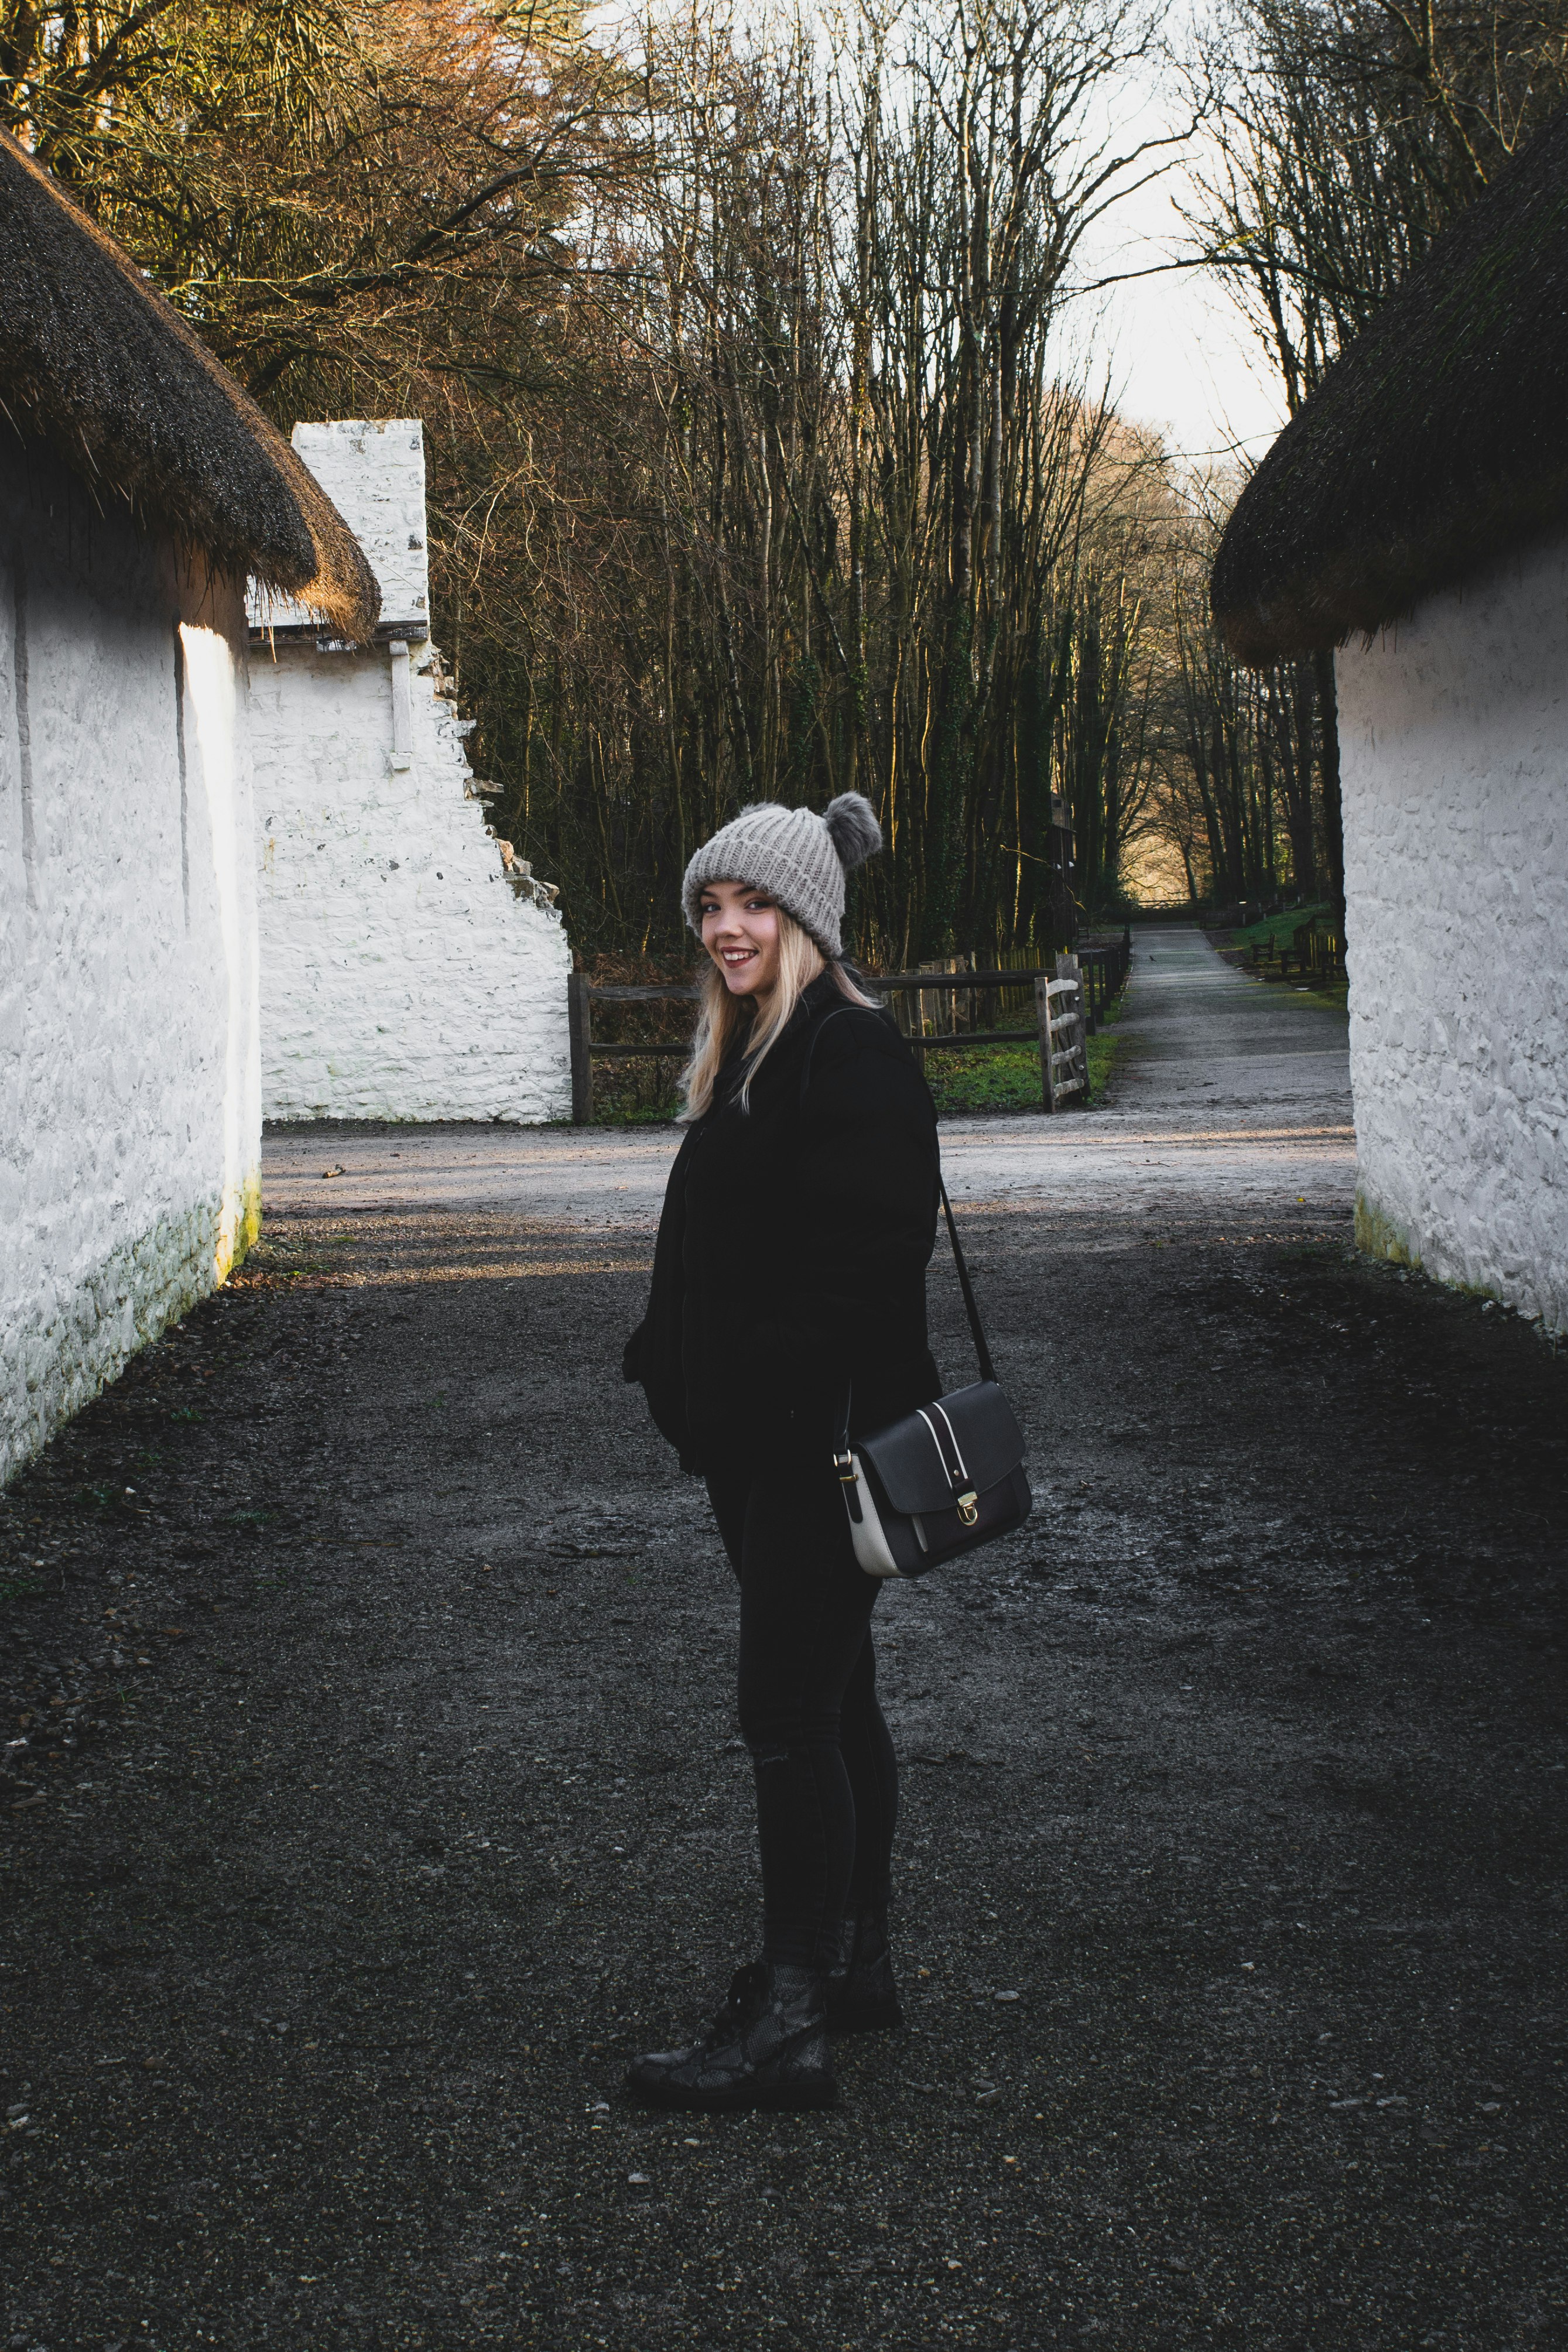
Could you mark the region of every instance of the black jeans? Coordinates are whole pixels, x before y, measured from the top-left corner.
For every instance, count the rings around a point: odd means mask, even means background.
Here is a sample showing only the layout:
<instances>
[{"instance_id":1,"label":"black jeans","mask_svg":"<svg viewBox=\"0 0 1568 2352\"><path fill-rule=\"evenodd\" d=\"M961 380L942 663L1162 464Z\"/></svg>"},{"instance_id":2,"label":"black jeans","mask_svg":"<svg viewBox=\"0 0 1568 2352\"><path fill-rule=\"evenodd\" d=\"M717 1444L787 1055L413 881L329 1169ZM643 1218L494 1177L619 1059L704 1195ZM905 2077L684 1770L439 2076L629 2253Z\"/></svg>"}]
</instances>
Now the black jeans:
<instances>
[{"instance_id":1,"label":"black jeans","mask_svg":"<svg viewBox=\"0 0 1568 2352\"><path fill-rule=\"evenodd\" d=\"M777 1964L826 1969L837 1959L844 1916L865 1910L885 1919L898 1801L898 1771L893 1745L877 1699L870 1619L880 1584L862 1572L854 1556L839 1484L828 1463L772 1471L712 1473L707 1482L719 1528L741 1588L739 1725L753 1760L764 1899L763 1958Z\"/></svg>"}]
</instances>

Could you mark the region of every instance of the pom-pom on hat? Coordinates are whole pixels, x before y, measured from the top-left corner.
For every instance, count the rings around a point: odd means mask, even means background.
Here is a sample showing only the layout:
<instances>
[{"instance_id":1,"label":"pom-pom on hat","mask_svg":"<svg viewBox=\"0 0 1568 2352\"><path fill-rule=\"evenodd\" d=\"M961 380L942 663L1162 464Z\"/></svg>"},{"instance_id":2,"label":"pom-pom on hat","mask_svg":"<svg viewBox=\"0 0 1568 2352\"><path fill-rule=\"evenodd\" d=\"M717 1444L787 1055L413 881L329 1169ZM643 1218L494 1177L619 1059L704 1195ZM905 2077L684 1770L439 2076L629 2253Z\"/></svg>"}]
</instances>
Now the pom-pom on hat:
<instances>
[{"instance_id":1,"label":"pom-pom on hat","mask_svg":"<svg viewBox=\"0 0 1568 2352\"><path fill-rule=\"evenodd\" d=\"M700 937L700 900L705 886L721 879L744 883L768 894L808 932L827 957L840 957L846 873L877 852L882 845L881 826L868 799L852 792L836 798L823 814L769 803L746 808L698 851L689 863L683 880L683 904L689 927Z\"/></svg>"}]
</instances>

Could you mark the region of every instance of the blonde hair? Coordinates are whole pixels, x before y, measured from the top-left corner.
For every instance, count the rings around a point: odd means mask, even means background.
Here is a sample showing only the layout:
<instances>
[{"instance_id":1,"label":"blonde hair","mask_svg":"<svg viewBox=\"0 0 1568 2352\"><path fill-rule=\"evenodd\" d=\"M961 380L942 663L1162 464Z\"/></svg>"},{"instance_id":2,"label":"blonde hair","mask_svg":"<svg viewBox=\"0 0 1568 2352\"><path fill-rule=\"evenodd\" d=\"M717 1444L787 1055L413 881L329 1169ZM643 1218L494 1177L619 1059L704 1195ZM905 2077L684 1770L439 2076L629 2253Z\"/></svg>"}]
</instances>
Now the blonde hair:
<instances>
[{"instance_id":1,"label":"blonde hair","mask_svg":"<svg viewBox=\"0 0 1568 2352\"><path fill-rule=\"evenodd\" d=\"M830 969L839 990L848 1003L869 1009L879 1009L837 961L830 965L808 932L778 906L779 965L777 981L767 997L760 1002L733 996L711 958L703 977L702 1005L689 1058L679 1080L685 1097L679 1121L686 1124L701 1118L711 1108L718 1076L738 1037L750 1027L750 1040L744 1053L745 1075L740 1096L742 1110L750 1110L750 1087L763 1060L784 1031L805 991L825 969Z\"/></svg>"}]
</instances>

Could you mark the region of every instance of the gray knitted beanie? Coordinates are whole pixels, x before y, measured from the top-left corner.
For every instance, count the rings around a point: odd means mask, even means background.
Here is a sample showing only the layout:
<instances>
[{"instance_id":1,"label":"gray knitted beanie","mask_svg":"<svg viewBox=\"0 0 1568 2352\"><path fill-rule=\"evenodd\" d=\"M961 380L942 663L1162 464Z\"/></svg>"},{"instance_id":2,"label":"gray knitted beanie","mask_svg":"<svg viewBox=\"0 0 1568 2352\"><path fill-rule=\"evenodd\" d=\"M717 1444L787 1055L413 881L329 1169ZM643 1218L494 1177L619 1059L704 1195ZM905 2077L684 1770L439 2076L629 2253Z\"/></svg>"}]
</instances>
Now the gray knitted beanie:
<instances>
[{"instance_id":1,"label":"gray knitted beanie","mask_svg":"<svg viewBox=\"0 0 1568 2352\"><path fill-rule=\"evenodd\" d=\"M864 795L850 792L835 798L824 814L767 803L746 808L698 851L689 864L683 881L683 903L689 927L700 938L700 900L705 886L722 879L744 883L768 894L807 931L827 957L839 958L846 873L881 848L882 834L876 814Z\"/></svg>"}]
</instances>

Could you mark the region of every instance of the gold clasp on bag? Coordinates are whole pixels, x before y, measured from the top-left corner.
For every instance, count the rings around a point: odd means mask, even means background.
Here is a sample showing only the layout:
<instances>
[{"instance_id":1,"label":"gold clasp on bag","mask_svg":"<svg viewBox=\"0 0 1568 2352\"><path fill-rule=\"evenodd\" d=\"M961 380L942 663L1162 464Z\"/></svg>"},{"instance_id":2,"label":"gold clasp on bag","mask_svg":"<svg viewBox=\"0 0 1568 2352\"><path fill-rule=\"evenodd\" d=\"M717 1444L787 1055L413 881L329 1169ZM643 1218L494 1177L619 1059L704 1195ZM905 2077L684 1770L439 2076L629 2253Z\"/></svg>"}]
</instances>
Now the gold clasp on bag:
<instances>
[{"instance_id":1,"label":"gold clasp on bag","mask_svg":"<svg viewBox=\"0 0 1568 2352\"><path fill-rule=\"evenodd\" d=\"M972 1490L957 1497L956 1507L961 1522L965 1528L973 1528L978 1522L977 1496L975 1492Z\"/></svg>"}]
</instances>

